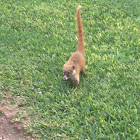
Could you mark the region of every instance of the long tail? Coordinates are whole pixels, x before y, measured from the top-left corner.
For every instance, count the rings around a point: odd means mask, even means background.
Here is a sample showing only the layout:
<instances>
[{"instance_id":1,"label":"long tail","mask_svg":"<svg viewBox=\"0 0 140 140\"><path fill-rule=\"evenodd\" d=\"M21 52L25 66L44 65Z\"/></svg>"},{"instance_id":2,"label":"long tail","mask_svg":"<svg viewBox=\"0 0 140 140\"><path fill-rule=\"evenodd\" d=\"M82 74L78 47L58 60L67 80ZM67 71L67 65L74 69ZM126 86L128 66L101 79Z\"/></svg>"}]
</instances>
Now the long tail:
<instances>
[{"instance_id":1,"label":"long tail","mask_svg":"<svg viewBox=\"0 0 140 140\"><path fill-rule=\"evenodd\" d=\"M80 4L77 9L77 15L76 13L77 19L77 24L78 38L78 51L82 53L84 56L84 36L82 22L80 11L81 7Z\"/></svg>"}]
</instances>

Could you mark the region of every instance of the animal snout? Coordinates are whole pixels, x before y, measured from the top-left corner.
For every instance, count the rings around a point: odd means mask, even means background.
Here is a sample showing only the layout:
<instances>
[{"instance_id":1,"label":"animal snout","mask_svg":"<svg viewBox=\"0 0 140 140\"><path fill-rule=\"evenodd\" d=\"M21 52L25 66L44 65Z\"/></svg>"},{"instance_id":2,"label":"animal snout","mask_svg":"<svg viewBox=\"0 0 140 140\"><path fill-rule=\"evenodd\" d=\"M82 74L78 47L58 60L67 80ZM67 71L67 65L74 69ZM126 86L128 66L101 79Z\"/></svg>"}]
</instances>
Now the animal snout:
<instances>
[{"instance_id":1,"label":"animal snout","mask_svg":"<svg viewBox=\"0 0 140 140\"><path fill-rule=\"evenodd\" d=\"M68 80L67 76L65 76L64 75L63 80Z\"/></svg>"}]
</instances>

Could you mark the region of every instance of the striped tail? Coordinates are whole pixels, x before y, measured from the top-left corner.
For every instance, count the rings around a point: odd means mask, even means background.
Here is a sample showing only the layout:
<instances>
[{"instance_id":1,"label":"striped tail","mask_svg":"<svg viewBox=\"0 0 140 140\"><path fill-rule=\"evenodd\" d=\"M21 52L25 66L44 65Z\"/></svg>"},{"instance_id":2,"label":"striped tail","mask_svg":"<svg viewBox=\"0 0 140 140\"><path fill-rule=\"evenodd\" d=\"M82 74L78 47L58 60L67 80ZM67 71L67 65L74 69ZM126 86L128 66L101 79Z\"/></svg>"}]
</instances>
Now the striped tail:
<instances>
[{"instance_id":1,"label":"striped tail","mask_svg":"<svg viewBox=\"0 0 140 140\"><path fill-rule=\"evenodd\" d=\"M77 16L76 14L77 18L77 25L78 39L78 51L82 53L81 54L85 55L84 54L84 36L82 24L82 21L80 12L81 6L79 5L77 9Z\"/></svg>"}]
</instances>

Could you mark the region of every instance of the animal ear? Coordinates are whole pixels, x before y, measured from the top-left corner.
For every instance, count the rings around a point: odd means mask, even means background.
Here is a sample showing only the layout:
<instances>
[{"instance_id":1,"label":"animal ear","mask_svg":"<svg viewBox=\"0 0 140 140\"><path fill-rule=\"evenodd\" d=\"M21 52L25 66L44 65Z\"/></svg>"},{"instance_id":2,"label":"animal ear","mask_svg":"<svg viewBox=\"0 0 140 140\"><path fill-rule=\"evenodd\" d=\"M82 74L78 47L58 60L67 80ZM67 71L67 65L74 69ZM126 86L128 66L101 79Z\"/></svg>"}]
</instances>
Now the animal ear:
<instances>
[{"instance_id":1,"label":"animal ear","mask_svg":"<svg viewBox=\"0 0 140 140\"><path fill-rule=\"evenodd\" d=\"M75 69L75 66L73 64L72 68Z\"/></svg>"}]
</instances>

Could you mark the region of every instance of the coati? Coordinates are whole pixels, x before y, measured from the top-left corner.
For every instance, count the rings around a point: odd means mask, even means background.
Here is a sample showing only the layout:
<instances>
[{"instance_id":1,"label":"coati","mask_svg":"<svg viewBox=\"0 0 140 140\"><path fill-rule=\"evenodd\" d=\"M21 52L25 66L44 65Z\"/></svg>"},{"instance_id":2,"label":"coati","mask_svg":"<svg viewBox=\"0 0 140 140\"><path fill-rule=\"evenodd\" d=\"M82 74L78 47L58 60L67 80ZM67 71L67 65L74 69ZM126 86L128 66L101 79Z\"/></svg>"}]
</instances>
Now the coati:
<instances>
[{"instance_id":1,"label":"coati","mask_svg":"<svg viewBox=\"0 0 140 140\"><path fill-rule=\"evenodd\" d=\"M84 36L82 24L82 21L80 11L81 7L80 4L77 8L76 19L77 17L77 24L78 40L78 47L77 51L72 54L68 61L64 64L63 69L63 80L67 80L71 78L73 82L73 85L76 86L79 84L79 76L80 72L84 72L85 70L85 65L84 50Z\"/></svg>"}]
</instances>

